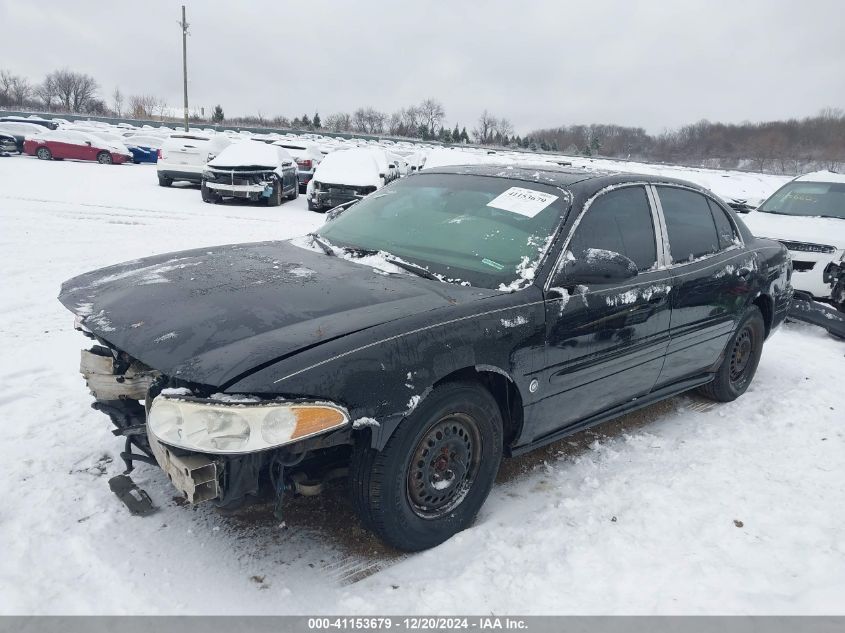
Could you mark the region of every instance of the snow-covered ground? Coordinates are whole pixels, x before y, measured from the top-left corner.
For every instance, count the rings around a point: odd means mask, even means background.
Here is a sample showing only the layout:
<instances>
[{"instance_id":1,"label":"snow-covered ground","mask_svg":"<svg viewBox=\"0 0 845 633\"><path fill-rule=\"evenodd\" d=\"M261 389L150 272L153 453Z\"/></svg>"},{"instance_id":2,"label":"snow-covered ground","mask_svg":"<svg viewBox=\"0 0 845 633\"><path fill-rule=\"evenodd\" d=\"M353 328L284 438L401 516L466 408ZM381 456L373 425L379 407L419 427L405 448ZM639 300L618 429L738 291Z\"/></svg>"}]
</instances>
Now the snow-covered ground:
<instances>
[{"instance_id":1,"label":"snow-covered ground","mask_svg":"<svg viewBox=\"0 0 845 633\"><path fill-rule=\"evenodd\" d=\"M758 374L749 392L734 404L715 405L693 396L679 397L504 464L497 484L474 526L434 550L409 556L388 550L357 525L340 484L321 497L298 499L288 507L284 530L276 524L267 505L227 517L206 506L180 507L163 472L141 464L133 476L162 509L150 518L133 518L107 488L107 479L121 471L121 442L111 435L107 418L89 408L90 397L78 372L79 350L87 341L72 329L72 317L55 299L61 281L92 268L160 252L214 244L288 237L317 228L323 217L305 210L304 196L278 207L202 204L197 188L159 188L153 166L117 166L0 157L0 350L0 438L0 613L497 613L845 613L845 399L841 385L845 346L811 325L787 324L766 345ZM735 189L766 184L773 190L780 182L737 173Z\"/></svg>"}]
</instances>

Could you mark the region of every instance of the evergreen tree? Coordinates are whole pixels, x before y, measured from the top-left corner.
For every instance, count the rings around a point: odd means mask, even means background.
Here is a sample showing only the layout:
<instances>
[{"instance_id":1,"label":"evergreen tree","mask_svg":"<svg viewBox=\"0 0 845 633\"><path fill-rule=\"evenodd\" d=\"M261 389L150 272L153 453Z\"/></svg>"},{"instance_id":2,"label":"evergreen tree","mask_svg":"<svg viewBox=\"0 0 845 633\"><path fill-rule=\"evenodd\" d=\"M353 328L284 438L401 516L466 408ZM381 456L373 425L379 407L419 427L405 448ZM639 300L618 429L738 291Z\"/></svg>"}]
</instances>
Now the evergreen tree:
<instances>
[{"instance_id":1,"label":"evergreen tree","mask_svg":"<svg viewBox=\"0 0 845 633\"><path fill-rule=\"evenodd\" d=\"M591 152L591 154L594 153L598 154L601 146L599 140L597 136L593 136L590 146Z\"/></svg>"},{"instance_id":2,"label":"evergreen tree","mask_svg":"<svg viewBox=\"0 0 845 633\"><path fill-rule=\"evenodd\" d=\"M219 104L214 107L211 117L211 121L215 123L222 123L224 119L224 112L221 106Z\"/></svg>"},{"instance_id":3,"label":"evergreen tree","mask_svg":"<svg viewBox=\"0 0 845 633\"><path fill-rule=\"evenodd\" d=\"M317 130L321 129L322 125L320 117L318 112L315 112L315 114L312 123L313 127Z\"/></svg>"},{"instance_id":4,"label":"evergreen tree","mask_svg":"<svg viewBox=\"0 0 845 633\"><path fill-rule=\"evenodd\" d=\"M463 127L460 134L460 141L464 143L468 143L470 139L465 127Z\"/></svg>"},{"instance_id":5,"label":"evergreen tree","mask_svg":"<svg viewBox=\"0 0 845 633\"><path fill-rule=\"evenodd\" d=\"M459 128L457 123L456 123L451 135L454 142L460 142L461 136Z\"/></svg>"},{"instance_id":6,"label":"evergreen tree","mask_svg":"<svg viewBox=\"0 0 845 633\"><path fill-rule=\"evenodd\" d=\"M424 140L428 140L429 137L428 128L424 123L420 123L418 127L416 132L416 136Z\"/></svg>"},{"instance_id":7,"label":"evergreen tree","mask_svg":"<svg viewBox=\"0 0 845 633\"><path fill-rule=\"evenodd\" d=\"M303 116L301 120L302 126L308 128L311 126L311 121L308 116L307 114Z\"/></svg>"},{"instance_id":8,"label":"evergreen tree","mask_svg":"<svg viewBox=\"0 0 845 633\"><path fill-rule=\"evenodd\" d=\"M453 136L450 130L445 128L441 128L442 141L445 143L453 143Z\"/></svg>"}]
</instances>

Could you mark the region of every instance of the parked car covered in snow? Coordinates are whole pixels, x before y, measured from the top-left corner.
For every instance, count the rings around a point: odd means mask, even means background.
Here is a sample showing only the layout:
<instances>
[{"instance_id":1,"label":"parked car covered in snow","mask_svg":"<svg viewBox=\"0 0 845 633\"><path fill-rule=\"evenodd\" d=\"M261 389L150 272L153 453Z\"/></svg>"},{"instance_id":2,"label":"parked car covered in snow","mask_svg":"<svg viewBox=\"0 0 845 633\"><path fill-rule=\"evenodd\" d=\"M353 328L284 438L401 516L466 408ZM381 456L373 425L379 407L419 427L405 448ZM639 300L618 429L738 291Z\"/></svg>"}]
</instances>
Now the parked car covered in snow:
<instances>
[{"instance_id":1,"label":"parked car covered in snow","mask_svg":"<svg viewBox=\"0 0 845 633\"><path fill-rule=\"evenodd\" d=\"M358 199L376 191L384 185L384 176L373 152L366 148L353 148L333 152L327 155L319 165L307 187L306 194L309 209L313 211L324 211L336 206Z\"/></svg>"},{"instance_id":2,"label":"parked car covered in snow","mask_svg":"<svg viewBox=\"0 0 845 633\"><path fill-rule=\"evenodd\" d=\"M286 150L278 146L252 140L244 140L230 145L208 163L202 175L201 191L203 202L217 202L226 196L253 201L263 200L269 206L279 206L284 198L295 199L299 192L296 163Z\"/></svg>"},{"instance_id":3,"label":"parked car covered in snow","mask_svg":"<svg viewBox=\"0 0 845 633\"><path fill-rule=\"evenodd\" d=\"M20 153L18 147L17 140L14 135L0 132L0 154L7 154L11 152Z\"/></svg>"},{"instance_id":4,"label":"parked car covered in snow","mask_svg":"<svg viewBox=\"0 0 845 633\"><path fill-rule=\"evenodd\" d=\"M119 142L104 139L89 133L77 131L60 129L53 131L45 129L43 133L26 139L24 143L24 152L43 160L64 159L71 159L98 162L102 164L121 164L132 161L132 157L127 147Z\"/></svg>"},{"instance_id":5,"label":"parked car covered in snow","mask_svg":"<svg viewBox=\"0 0 845 633\"><path fill-rule=\"evenodd\" d=\"M364 525L398 548L417 551L440 543L470 524L490 491L502 456L520 454L606 420L696 387L715 400L730 401L743 394L753 379L766 337L782 322L791 296L789 257L783 244L754 237L730 209L708 191L686 182L659 177L591 172L552 166L525 168L475 165L427 170L399 181L337 213L317 232L303 239L203 248L141 259L81 275L64 283L58 299L76 315L77 327L97 343L82 353L81 367L99 409L108 414L127 444L123 459L157 463L189 502L234 507L267 492L276 496L276 512L283 512L285 495L318 488L320 479L347 473L353 504Z\"/></svg>"},{"instance_id":6,"label":"parked car covered in snow","mask_svg":"<svg viewBox=\"0 0 845 633\"><path fill-rule=\"evenodd\" d=\"M0 122L0 132L14 136L19 153L24 153L24 143L26 138L45 134L45 127L27 122L7 121L5 122Z\"/></svg>"},{"instance_id":7,"label":"parked car covered in snow","mask_svg":"<svg viewBox=\"0 0 845 633\"><path fill-rule=\"evenodd\" d=\"M157 163L158 159L158 153L164 142L163 137L139 135L124 136L124 143L130 151L133 157L133 162L137 164L144 163Z\"/></svg>"},{"instance_id":8,"label":"parked car covered in snow","mask_svg":"<svg viewBox=\"0 0 845 633\"><path fill-rule=\"evenodd\" d=\"M305 192L307 185L313 177L316 168L323 159L323 154L316 143L298 140L282 139L273 143L287 150L297 163L299 185L301 192Z\"/></svg>"},{"instance_id":9,"label":"parked car covered in snow","mask_svg":"<svg viewBox=\"0 0 845 633\"><path fill-rule=\"evenodd\" d=\"M202 175L206 164L232 143L232 139L224 134L189 133L172 133L162 144L159 150L157 164L157 173L159 186L170 186L173 182L184 181L198 184L202 182Z\"/></svg>"}]
</instances>

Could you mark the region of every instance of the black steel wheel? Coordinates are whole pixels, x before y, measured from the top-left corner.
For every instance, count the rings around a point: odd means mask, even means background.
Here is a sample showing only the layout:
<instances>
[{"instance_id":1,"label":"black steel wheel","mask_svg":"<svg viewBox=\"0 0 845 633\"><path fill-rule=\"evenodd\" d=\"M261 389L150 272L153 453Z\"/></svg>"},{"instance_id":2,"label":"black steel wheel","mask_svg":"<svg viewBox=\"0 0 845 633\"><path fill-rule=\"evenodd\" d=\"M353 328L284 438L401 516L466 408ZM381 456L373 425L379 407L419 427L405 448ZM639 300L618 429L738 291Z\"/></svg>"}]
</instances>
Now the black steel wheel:
<instances>
[{"instance_id":1,"label":"black steel wheel","mask_svg":"<svg viewBox=\"0 0 845 633\"><path fill-rule=\"evenodd\" d=\"M445 516L460 503L473 484L478 472L482 442L477 422L465 414L451 414L434 424L418 443L409 464L407 476L407 489L408 501L415 513L422 518L430 519Z\"/></svg>"},{"instance_id":2,"label":"black steel wheel","mask_svg":"<svg viewBox=\"0 0 845 633\"><path fill-rule=\"evenodd\" d=\"M753 379L762 353L763 342L765 337L765 325L761 312L755 304L746 309L733 336L726 347L722 361L712 381L698 389L702 394L714 400L725 402L734 400L746 391Z\"/></svg>"},{"instance_id":3,"label":"black steel wheel","mask_svg":"<svg viewBox=\"0 0 845 633\"><path fill-rule=\"evenodd\" d=\"M416 551L433 547L470 526L492 487L502 456L502 416L495 399L482 385L472 382L443 383L433 389L397 427L380 451L372 447L369 432L360 433L356 439L350 467L350 483L353 506L364 524L390 545L406 551Z\"/></svg>"}]
</instances>

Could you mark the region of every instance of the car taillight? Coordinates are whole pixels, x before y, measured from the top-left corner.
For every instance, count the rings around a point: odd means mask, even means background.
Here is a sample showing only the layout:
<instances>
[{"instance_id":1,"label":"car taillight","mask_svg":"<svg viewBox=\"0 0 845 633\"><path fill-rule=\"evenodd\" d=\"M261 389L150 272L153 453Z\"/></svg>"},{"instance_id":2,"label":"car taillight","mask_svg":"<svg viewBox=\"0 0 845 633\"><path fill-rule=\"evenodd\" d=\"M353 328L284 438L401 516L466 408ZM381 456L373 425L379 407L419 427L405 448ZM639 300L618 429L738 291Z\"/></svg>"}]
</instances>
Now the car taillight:
<instances>
[{"instance_id":1,"label":"car taillight","mask_svg":"<svg viewBox=\"0 0 845 633\"><path fill-rule=\"evenodd\" d=\"M308 159L306 160L297 160L297 165L301 168L306 170L311 169L312 165L312 160Z\"/></svg>"},{"instance_id":2,"label":"car taillight","mask_svg":"<svg viewBox=\"0 0 845 633\"><path fill-rule=\"evenodd\" d=\"M162 153L161 149L158 149L157 152L157 159L160 160L162 159Z\"/></svg>"}]
</instances>

